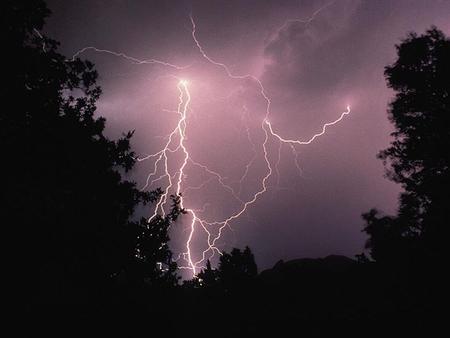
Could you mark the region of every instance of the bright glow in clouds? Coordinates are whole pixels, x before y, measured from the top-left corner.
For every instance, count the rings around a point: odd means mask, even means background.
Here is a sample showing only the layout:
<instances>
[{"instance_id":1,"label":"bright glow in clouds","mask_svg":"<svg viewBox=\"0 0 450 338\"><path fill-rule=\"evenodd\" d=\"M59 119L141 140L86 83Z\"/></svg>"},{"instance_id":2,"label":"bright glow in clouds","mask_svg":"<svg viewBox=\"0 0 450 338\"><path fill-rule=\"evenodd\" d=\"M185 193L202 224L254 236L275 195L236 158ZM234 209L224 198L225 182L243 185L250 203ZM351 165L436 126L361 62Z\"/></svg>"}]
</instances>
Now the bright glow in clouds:
<instances>
[{"instance_id":1,"label":"bright glow in clouds","mask_svg":"<svg viewBox=\"0 0 450 338\"><path fill-rule=\"evenodd\" d=\"M185 249L177 257L179 268L190 270L193 276L204 266L207 259L211 259L216 254L222 254L217 243L227 228L231 229L230 224L245 214L252 205L264 195L269 189L268 182L275 171L278 183L280 174L279 168L282 146L287 145L291 148L295 165L299 171L298 154L295 147L309 145L319 137L325 135L328 127L332 127L342 121L346 115L351 114L349 105L335 120L324 124L319 132L306 139L289 139L281 135L282 131L278 130L270 121L271 107L271 100L259 78L251 74L234 74L226 64L215 60L209 56L197 37L197 27L194 19L191 15L190 19L192 26L191 37L202 58L208 63L223 70L225 76L243 86L243 82L252 83L257 86L261 100L265 102L265 110L263 115L257 123L263 136L261 142L257 143L251 136L248 125L246 131L248 141L252 148L253 155L244 167L242 176L238 178L240 186L238 191L226 182L226 178L206 165L195 160L192 156L187 142L189 133L187 121L191 103L196 98L191 96L190 85L194 85L195 81L184 78L178 78L172 75L177 81L173 88L178 90L177 121L170 133L165 138L165 142L160 150L147 156L138 158L138 162L150 161L152 170L148 173L143 190L150 190L162 186L163 193L160 197L150 215L149 222L159 214L163 216L168 212L170 195L180 196L180 206L186 210L187 214L183 219L189 218L189 226L187 230L185 241ZM226 217L216 218L207 218L203 216L203 212L208 205L206 202L201 210L194 209L185 195L186 190L203 189L211 180L216 180L226 194L230 194L239 206ZM178 65L155 59L149 59L141 60L126 54L89 46L82 49L74 54L72 60L87 51L92 51L109 54L126 60L135 64L153 64L169 68L173 71L180 71L186 69L190 65ZM259 150L263 156L265 172L258 182L258 186L248 199L241 198L242 187L257 156ZM186 184L187 168L195 169L209 176L202 183L196 186L190 186ZM308 19L290 19L278 30L282 29L291 22L300 22L307 25L323 10L335 2L327 4L318 10ZM248 109L245 104L242 108L243 120L249 120ZM278 154L272 155L270 145L277 144ZM205 238L203 245L193 244L197 238Z\"/></svg>"}]
</instances>

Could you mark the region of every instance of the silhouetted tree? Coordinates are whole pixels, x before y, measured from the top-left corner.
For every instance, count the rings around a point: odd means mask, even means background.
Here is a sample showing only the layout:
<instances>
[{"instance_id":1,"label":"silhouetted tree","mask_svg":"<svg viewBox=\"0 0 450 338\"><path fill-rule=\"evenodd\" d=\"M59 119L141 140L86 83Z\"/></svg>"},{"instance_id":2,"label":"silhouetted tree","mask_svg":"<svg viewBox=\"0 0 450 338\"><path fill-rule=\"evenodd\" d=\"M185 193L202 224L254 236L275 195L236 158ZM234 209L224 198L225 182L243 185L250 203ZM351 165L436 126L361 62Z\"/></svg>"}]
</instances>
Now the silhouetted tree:
<instances>
[{"instance_id":1,"label":"silhouetted tree","mask_svg":"<svg viewBox=\"0 0 450 338\"><path fill-rule=\"evenodd\" d=\"M201 271L201 272L197 274L196 279L201 287L208 288L212 288L217 287L218 283L218 272L217 270L212 268L209 260L207 260L206 267L206 268Z\"/></svg>"},{"instance_id":2,"label":"silhouetted tree","mask_svg":"<svg viewBox=\"0 0 450 338\"><path fill-rule=\"evenodd\" d=\"M168 247L169 237L168 233L170 225L177 220L180 214L185 212L180 206L180 196L171 196L173 202L171 210L165 217L157 215L149 221L143 217L139 222L134 224L136 242L134 246L135 252L134 258L126 271L127 277L133 279L139 283L144 283L151 286L164 287L177 286L179 278L176 273L177 268L177 264L172 261L172 253Z\"/></svg>"},{"instance_id":3,"label":"silhouetted tree","mask_svg":"<svg viewBox=\"0 0 450 338\"><path fill-rule=\"evenodd\" d=\"M445 272L442 268L444 261L450 211L448 207L447 191L450 183L450 152L445 150L450 141L450 130L448 126L450 119L450 41L437 28L433 28L419 36L413 33L397 47L398 57L395 63L385 68L385 74L388 84L396 93L395 99L390 104L389 117L395 127L393 134L394 139L390 146L378 155L387 167L387 177L401 185L404 190L400 195L398 214L394 216L380 216L378 211L374 209L362 215L366 222L364 230L369 236L366 246L377 263L370 265L368 272L374 277L374 282L369 285L370 292L378 292L381 296L381 302L376 301L373 307L380 321L403 322L417 317L419 324L428 328L440 315L438 304L446 287L443 281ZM409 322L410 328L418 329L418 324ZM382 314L385 308L391 308L386 314Z\"/></svg>"},{"instance_id":4,"label":"silhouetted tree","mask_svg":"<svg viewBox=\"0 0 450 338\"><path fill-rule=\"evenodd\" d=\"M380 215L379 211L375 209L372 209L368 212L363 214L362 217L365 222L364 230L369 236L365 246L370 250L370 256L378 262L383 262L402 261L411 253L410 249L414 240L415 239L402 235L407 231L408 223L402 223L398 217L384 215ZM359 256L362 258L364 262L363 256Z\"/></svg>"},{"instance_id":5,"label":"silhouetted tree","mask_svg":"<svg viewBox=\"0 0 450 338\"><path fill-rule=\"evenodd\" d=\"M14 256L17 260L18 278L23 284L22 292L28 291L27 302L84 302L102 298L114 276L130 269L135 260L145 260L148 268L151 264L149 279L166 279L173 285L174 268L167 245L167 225L176 218L180 211L176 201L174 212L165 218L156 218L151 223L131 221L137 204L155 201L160 192L146 193L139 191L133 183L122 178L134 165L134 155L130 148L131 131L115 142L104 135L105 119L95 117L96 102L102 92L96 84L97 74L92 63L78 59L70 60L57 52L58 43L39 33L49 12L43 1L33 1L2 1L1 6L2 64L4 68L1 76L5 88L1 91L3 105L0 115L0 137L6 172L2 184L3 199L2 208L4 215L15 220L3 225L15 231L13 240L17 242Z\"/></svg>"},{"instance_id":6,"label":"silhouetted tree","mask_svg":"<svg viewBox=\"0 0 450 338\"><path fill-rule=\"evenodd\" d=\"M186 283L187 286L197 288L215 288L227 291L247 286L252 282L254 282L257 275L257 266L253 255L249 247L247 247L243 250L234 247L230 253L223 252L219 260L219 264L217 269L213 269L209 260L207 260L206 267L195 276L193 280Z\"/></svg>"},{"instance_id":7,"label":"silhouetted tree","mask_svg":"<svg viewBox=\"0 0 450 338\"><path fill-rule=\"evenodd\" d=\"M377 217L377 212L373 210L363 216L367 223L364 230L370 235L367 245L375 259L379 260L395 258L397 254L404 254L407 250L410 257L414 253L436 258L442 255L447 239L450 212L448 200L448 188L450 184L450 152L446 149L450 143L450 60L450 40L439 30L434 27L421 36L412 33L397 47L398 57L395 63L385 68L385 74L388 84L396 93L395 99L390 104L389 117L395 127L394 139L390 147L378 154L387 166L387 175L393 181L401 184L404 189L400 197L399 213L396 217Z\"/></svg>"},{"instance_id":8,"label":"silhouetted tree","mask_svg":"<svg viewBox=\"0 0 450 338\"><path fill-rule=\"evenodd\" d=\"M235 248L229 253L224 252L220 258L218 269L218 279L220 283L225 290L229 290L238 289L246 287L252 283L257 275L257 266L253 254L248 246L242 251L239 249Z\"/></svg>"}]
</instances>

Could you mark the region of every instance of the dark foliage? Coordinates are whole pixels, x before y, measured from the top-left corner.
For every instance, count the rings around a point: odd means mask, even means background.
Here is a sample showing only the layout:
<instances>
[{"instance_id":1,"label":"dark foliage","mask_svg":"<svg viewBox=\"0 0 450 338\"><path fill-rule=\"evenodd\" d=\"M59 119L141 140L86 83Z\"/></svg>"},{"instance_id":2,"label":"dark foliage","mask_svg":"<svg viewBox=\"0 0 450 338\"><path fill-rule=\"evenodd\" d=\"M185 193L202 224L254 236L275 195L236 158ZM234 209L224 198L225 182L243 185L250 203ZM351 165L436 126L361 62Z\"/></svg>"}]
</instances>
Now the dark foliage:
<instances>
[{"instance_id":1,"label":"dark foliage","mask_svg":"<svg viewBox=\"0 0 450 338\"><path fill-rule=\"evenodd\" d=\"M224 291L231 291L235 289L248 287L254 281L257 274L257 267L252 253L248 246L242 251L235 248L229 253L223 253L220 259L218 270L218 278Z\"/></svg>"},{"instance_id":2,"label":"dark foliage","mask_svg":"<svg viewBox=\"0 0 450 338\"><path fill-rule=\"evenodd\" d=\"M449 216L447 189L450 185L450 153L446 149L450 143L450 66L450 41L437 28L432 28L423 35L410 34L407 39L397 46L398 58L394 64L386 67L385 73L388 84L397 94L390 105L389 116L396 129L393 133L394 140L389 148L381 152L379 156L388 167L387 176L395 182L400 183L405 190L400 197L399 214L395 217L386 217L378 218L374 210L363 216L367 222L365 230L370 236L368 246L372 251L373 258L379 260L394 259L403 253L426 256L430 259L438 259L443 256L448 232Z\"/></svg>"},{"instance_id":3,"label":"dark foliage","mask_svg":"<svg viewBox=\"0 0 450 338\"><path fill-rule=\"evenodd\" d=\"M3 153L3 194L4 228L13 229L13 255L20 297L19 306L42 323L70 318L78 325L87 317L106 318L108 328L131 318L134 324L128 327L125 336L138 336L132 332L137 328L151 335L163 329L166 335L209 335L216 337L267 336L328 336L355 331L360 335L398 334L402 336L423 331L432 336L430 322L439 322L438 306L445 288L443 274L444 254L448 216L446 193L449 182L449 156L445 149L449 141L450 41L435 28L420 36L412 34L398 46L398 60L386 69L388 84L397 93L388 113L396 128L393 144L379 155L389 167L388 177L404 186L398 216L380 216L375 209L363 215L372 261L363 254L354 259L334 255L319 259L302 259L278 263L271 269L259 273L250 248L222 253L216 270L210 264L193 279L179 286L168 244L168 229L184 212L180 207L180 196L172 196L173 209L166 217L157 216L150 221L132 218L137 205L155 201L162 192L142 193L125 177L134 164L134 155L130 148L131 131L115 142L104 135L105 119L97 117L95 104L102 90L96 85L97 74L92 63L78 59L68 60L57 52L58 43L39 33L49 12L42 1L5 1L1 3L4 77L6 87L1 91L3 105L0 115L0 137ZM52 304L42 312L41 304ZM57 303L66 307L51 307Z\"/></svg>"},{"instance_id":4,"label":"dark foliage","mask_svg":"<svg viewBox=\"0 0 450 338\"><path fill-rule=\"evenodd\" d=\"M378 155L387 167L387 177L401 185L404 189L400 196L398 214L394 216L379 216L379 212L374 209L362 215L366 222L364 230L369 236L367 244L371 256L377 263L378 269L387 282L380 283L377 287L388 292L390 301L397 307L400 319L419 318L423 321L435 321L442 316L438 308L443 305L441 298L445 288L445 273L442 268L446 262L446 247L450 215L448 192L450 180L450 152L445 150L450 142L450 131L448 127L450 120L450 40L436 28L432 28L424 34L419 36L413 33L397 47L398 57L395 63L385 68L385 75L389 86L397 93L390 105L389 116L395 127L393 134L394 140L389 147Z\"/></svg>"},{"instance_id":5,"label":"dark foliage","mask_svg":"<svg viewBox=\"0 0 450 338\"><path fill-rule=\"evenodd\" d=\"M247 288L255 282L257 274L257 266L253 255L249 247L247 247L242 251L239 249L235 248L229 253L223 252L219 260L219 264L217 269L213 269L209 260L207 261L206 268L199 272L195 277L191 283L187 283L186 285L191 285L195 287L200 287L208 289L215 289L225 293L230 293Z\"/></svg>"},{"instance_id":6,"label":"dark foliage","mask_svg":"<svg viewBox=\"0 0 450 338\"><path fill-rule=\"evenodd\" d=\"M101 91L96 84L97 74L92 63L78 59L68 60L57 52L57 42L39 34L49 10L42 1L5 1L1 3L2 23L3 65L7 65L3 73L2 101L11 103L0 110L0 136L5 173L2 188L3 196L2 211L13 220L7 225L13 229L15 245L14 256L20 261L18 275L28 293L26 303L74 303L92 302L103 297L116 277L132 273L134 279L166 282L173 285L176 279L168 248L167 226L180 213L176 198L174 212L166 218L156 218L149 225L146 221L132 222L132 216L137 205L154 201L160 192L146 193L138 191L134 183L122 178L134 165L134 154L130 149L130 142L133 132L126 133L117 142L104 136L105 119L94 116ZM143 265L145 272L137 273L136 265ZM157 267L160 261L167 266L163 271Z\"/></svg>"}]
</instances>

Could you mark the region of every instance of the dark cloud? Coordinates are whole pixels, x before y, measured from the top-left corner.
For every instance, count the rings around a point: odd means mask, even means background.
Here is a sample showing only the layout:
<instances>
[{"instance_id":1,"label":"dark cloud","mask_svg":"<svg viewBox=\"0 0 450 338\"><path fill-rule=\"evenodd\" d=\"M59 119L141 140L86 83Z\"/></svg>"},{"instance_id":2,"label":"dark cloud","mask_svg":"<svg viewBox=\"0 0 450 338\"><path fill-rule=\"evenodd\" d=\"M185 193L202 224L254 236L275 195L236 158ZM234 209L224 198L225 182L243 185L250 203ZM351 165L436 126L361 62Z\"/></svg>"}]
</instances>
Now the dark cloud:
<instances>
[{"instance_id":1,"label":"dark cloud","mask_svg":"<svg viewBox=\"0 0 450 338\"><path fill-rule=\"evenodd\" d=\"M434 24L450 34L450 1L378 1L346 0L332 2L318 1L49 1L53 13L46 32L62 42L61 50L69 56L87 45L126 53L137 58L156 58L179 64L192 64L190 68L180 71L153 65L134 65L112 55L86 53L97 65L104 94L99 103L99 114L108 117L110 135L118 135L122 130L137 129L133 144L139 153L151 153L161 146L162 138L176 122L176 117L165 111L176 106L178 96L171 74L191 80L192 104L188 122L189 146L196 158L228 177L228 184L235 185L252 153L244 131L242 112L245 104L251 118L248 125L255 143L262 142L260 122L264 114L264 103L254 83L229 79L221 69L204 61L192 41L189 13L195 17L198 37L210 56L228 65L233 72L256 74L261 78L273 103L270 119L274 127L288 137L306 139L319 130L324 122L335 119L348 103L352 106L352 114L312 145L298 148L301 173L296 168L290 147L282 147L278 178L274 173L269 183L269 192L258 201L241 220L232 224L233 231L227 231L223 247L251 245L260 266L267 267L280 259L336 253L352 255L363 250L360 214L374 206L392 213L395 209L398 187L383 179L383 167L374 155L388 145L392 128L387 119L386 107L392 94L385 86L383 70L395 57L395 46L411 29L420 32ZM192 201L199 209L206 203L212 204L209 216L222 217L236 207L228 196L211 183L203 192L190 190ZM264 171L264 161L258 157L242 190L243 196L250 196L257 188ZM142 184L151 165L145 164L138 167L134 177ZM307 18L324 5L325 7L309 24L293 21ZM278 146L274 142L270 144L272 162L277 160ZM204 179L193 170L188 173L192 184ZM173 236L174 246L182 247L182 232Z\"/></svg>"}]
</instances>

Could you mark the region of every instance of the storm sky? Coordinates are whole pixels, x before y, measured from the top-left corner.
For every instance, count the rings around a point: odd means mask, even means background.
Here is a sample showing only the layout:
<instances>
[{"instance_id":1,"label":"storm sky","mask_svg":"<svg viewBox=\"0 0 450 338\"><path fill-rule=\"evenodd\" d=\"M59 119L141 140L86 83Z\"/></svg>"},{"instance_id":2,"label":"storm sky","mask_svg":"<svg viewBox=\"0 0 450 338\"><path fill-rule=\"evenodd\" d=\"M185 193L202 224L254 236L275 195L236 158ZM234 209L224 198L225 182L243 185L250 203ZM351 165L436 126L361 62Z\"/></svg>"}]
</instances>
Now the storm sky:
<instances>
[{"instance_id":1,"label":"storm sky","mask_svg":"<svg viewBox=\"0 0 450 338\"><path fill-rule=\"evenodd\" d=\"M123 131L135 130L132 145L137 154L144 156L159 151L180 117L176 112L179 93L176 86L180 78L188 80L191 101L187 115L186 145L192 158L223 176L225 183L232 187L243 201L249 200L261 188L261 181L267 171L261 146L265 135L260 127L265 115L265 102L256 83L250 79L230 79L224 70L203 58L192 37L191 13L196 25L197 38L210 58L227 65L234 74L250 74L260 79L271 102L270 124L285 138L308 139L321 130L323 124L335 120L350 104L352 113L311 144L296 146L296 156L289 145L280 145L273 137L268 140L269 159L274 170L267 182L268 189L239 219L232 221L217 244L221 250L249 245L254 253L260 269L268 268L280 259L324 256L330 254L354 255L363 251L365 239L360 215L373 207L394 214L400 188L384 178L384 168L376 154L389 145L392 127L387 117L387 106L393 94L386 86L383 74L384 67L395 60L395 47L411 30L421 33L433 25L450 35L450 1L359 1L181 1L66 0L48 2L52 13L44 32L61 42L60 52L70 57L84 47L93 46L142 59L152 58L188 67L180 70L155 64L135 64L121 57L89 50L79 56L96 63L103 94L98 104L98 114L107 118L107 135L117 138ZM186 170L182 189L186 207L201 210L208 220L223 219L237 211L241 205L216 179L198 167L191 165ZM172 247L175 252L183 252L188 232L189 215L172 229ZM143 187L154 161L138 162L130 177ZM200 255L205 239L200 230L192 245L195 256ZM153 211L149 208L138 212L148 217ZM239 182L253 156L247 176ZM165 185L163 179L152 188Z\"/></svg>"}]
</instances>

